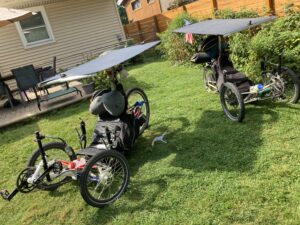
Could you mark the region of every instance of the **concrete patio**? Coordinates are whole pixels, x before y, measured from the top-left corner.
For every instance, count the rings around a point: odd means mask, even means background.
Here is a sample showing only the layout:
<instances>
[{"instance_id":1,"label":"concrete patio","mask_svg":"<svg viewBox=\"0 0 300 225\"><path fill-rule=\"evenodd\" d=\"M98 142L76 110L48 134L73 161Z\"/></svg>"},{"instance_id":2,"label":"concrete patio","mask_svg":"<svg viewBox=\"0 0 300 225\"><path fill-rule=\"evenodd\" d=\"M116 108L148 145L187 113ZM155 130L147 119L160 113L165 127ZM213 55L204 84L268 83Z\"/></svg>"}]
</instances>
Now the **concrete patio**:
<instances>
[{"instance_id":1,"label":"concrete patio","mask_svg":"<svg viewBox=\"0 0 300 225\"><path fill-rule=\"evenodd\" d=\"M36 101L34 98L32 93L28 94L29 98L33 100L24 104L24 105L20 104L16 106L12 109L13 108L3 108L4 100L0 101L0 129L19 122L24 121L30 118L49 112L53 110L61 108L75 103L89 98L92 94L86 95L81 87L81 83L75 82L70 85L78 88L82 93L82 97L78 94L76 92L66 95L47 101L41 102L41 111L38 109ZM49 90L50 93L57 90L62 87L57 86L50 89ZM20 99L20 95L16 95L15 98Z\"/></svg>"}]
</instances>

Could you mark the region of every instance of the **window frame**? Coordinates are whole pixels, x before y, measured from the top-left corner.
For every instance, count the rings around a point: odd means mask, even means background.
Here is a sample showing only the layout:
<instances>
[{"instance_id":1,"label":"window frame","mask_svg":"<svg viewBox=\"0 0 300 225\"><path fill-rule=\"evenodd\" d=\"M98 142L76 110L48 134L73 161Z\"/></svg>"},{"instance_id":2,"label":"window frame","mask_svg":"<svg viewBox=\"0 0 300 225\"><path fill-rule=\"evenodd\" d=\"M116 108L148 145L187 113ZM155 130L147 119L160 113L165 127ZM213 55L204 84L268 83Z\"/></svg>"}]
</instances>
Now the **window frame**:
<instances>
[{"instance_id":1,"label":"window frame","mask_svg":"<svg viewBox=\"0 0 300 225\"><path fill-rule=\"evenodd\" d=\"M132 10L134 11L138 10L142 8L142 4L141 0L134 0L130 2ZM141 2L140 3L140 7L135 9L133 7L133 3L137 1Z\"/></svg>"},{"instance_id":2,"label":"window frame","mask_svg":"<svg viewBox=\"0 0 300 225\"><path fill-rule=\"evenodd\" d=\"M46 12L44 6L39 6L37 7L29 8L30 11L35 12L40 12L44 21L46 30L48 34L49 38L47 39L37 41L33 42L28 42L25 36L22 28L20 24L20 22L16 22L15 24L20 37L23 45L25 49L36 47L53 43L55 42L55 38ZM37 26L36 28L38 28Z\"/></svg>"}]
</instances>

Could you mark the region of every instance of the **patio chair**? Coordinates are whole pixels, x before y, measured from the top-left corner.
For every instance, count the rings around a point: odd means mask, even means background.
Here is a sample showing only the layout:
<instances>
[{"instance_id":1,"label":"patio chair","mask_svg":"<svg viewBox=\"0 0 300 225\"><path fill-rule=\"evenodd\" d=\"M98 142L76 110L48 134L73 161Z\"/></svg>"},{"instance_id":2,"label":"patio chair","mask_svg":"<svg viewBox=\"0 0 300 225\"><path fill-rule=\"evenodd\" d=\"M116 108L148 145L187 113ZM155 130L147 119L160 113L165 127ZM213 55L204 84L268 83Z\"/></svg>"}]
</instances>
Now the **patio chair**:
<instances>
[{"instance_id":1,"label":"patio chair","mask_svg":"<svg viewBox=\"0 0 300 225\"><path fill-rule=\"evenodd\" d=\"M56 75L57 74L56 67L56 56L54 56L53 59L53 66L49 66L47 67L41 68L37 71L40 82L41 82Z\"/></svg>"},{"instance_id":2,"label":"patio chair","mask_svg":"<svg viewBox=\"0 0 300 225\"><path fill-rule=\"evenodd\" d=\"M13 108L13 104L11 96L11 94L10 94L8 89L5 83L1 81L0 82L0 96L6 96L8 99L9 105L10 103L11 108Z\"/></svg>"},{"instance_id":3,"label":"patio chair","mask_svg":"<svg viewBox=\"0 0 300 225\"><path fill-rule=\"evenodd\" d=\"M75 87L70 87L67 83L66 88L50 93L46 90L47 94L43 96L42 100L38 94L37 84L40 82L36 71L33 66L34 65L29 65L27 66L26 66L11 70L13 75L15 76L20 93L24 93L27 99L27 101L30 101L26 93L27 90L31 89L33 90L36 97L37 103L39 110L41 110L41 102L46 101L65 95L76 92L78 95L79 93L82 98L82 94L80 90L79 90ZM21 94L22 103L23 102L24 104L24 100Z\"/></svg>"},{"instance_id":4,"label":"patio chair","mask_svg":"<svg viewBox=\"0 0 300 225\"><path fill-rule=\"evenodd\" d=\"M26 66L18 68L11 70L11 71L15 78L18 86L22 102L24 105L24 100L22 95L22 91L23 92L28 102L30 100L25 92L29 90L30 89L32 89L36 97L37 103L39 110L41 110L40 107L40 97L37 92L37 85L39 82L39 80L33 65L30 65Z\"/></svg>"}]
</instances>

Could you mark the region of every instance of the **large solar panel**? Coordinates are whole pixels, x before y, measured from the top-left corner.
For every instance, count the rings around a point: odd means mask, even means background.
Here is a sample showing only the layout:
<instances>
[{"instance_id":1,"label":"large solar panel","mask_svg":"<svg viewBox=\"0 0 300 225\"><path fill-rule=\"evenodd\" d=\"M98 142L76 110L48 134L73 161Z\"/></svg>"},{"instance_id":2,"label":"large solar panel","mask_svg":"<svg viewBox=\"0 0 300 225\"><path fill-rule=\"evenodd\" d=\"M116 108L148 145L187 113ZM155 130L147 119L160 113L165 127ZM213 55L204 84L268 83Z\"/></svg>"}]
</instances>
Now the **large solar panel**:
<instances>
[{"instance_id":1,"label":"large solar panel","mask_svg":"<svg viewBox=\"0 0 300 225\"><path fill-rule=\"evenodd\" d=\"M234 33L245 30L252 27L275 19L277 17L273 16L270 16L266 17L251 18L235 19L214 19L202 21L200 22L185 26L179 29L174 30L174 32L181 33L188 33L206 35L218 35L227 36L233 33Z\"/></svg>"},{"instance_id":2,"label":"large solar panel","mask_svg":"<svg viewBox=\"0 0 300 225\"><path fill-rule=\"evenodd\" d=\"M130 59L159 44L161 41L157 41L144 44L140 44L128 47L113 50L105 52L95 59L66 71L51 78L39 83L39 86L43 87L55 84L63 83L86 78L93 75L98 72L111 68L129 60Z\"/></svg>"}]
</instances>

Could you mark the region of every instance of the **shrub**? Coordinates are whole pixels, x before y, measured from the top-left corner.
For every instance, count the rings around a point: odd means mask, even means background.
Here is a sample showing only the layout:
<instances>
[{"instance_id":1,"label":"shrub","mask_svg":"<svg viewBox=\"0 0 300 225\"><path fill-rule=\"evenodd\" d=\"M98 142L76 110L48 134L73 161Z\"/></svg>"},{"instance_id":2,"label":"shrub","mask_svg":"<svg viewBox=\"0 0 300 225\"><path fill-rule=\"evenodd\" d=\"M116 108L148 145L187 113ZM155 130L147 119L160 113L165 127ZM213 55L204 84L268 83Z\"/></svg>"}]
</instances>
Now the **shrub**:
<instances>
[{"instance_id":1,"label":"shrub","mask_svg":"<svg viewBox=\"0 0 300 225\"><path fill-rule=\"evenodd\" d=\"M174 18L169 25L167 30L164 32L157 35L159 36L161 40L161 44L159 48L163 55L170 60L178 63L187 62L196 51L197 48L200 42L201 38L198 34L197 37L194 34L194 42L192 45L188 43L185 42L185 34L173 33L173 30L184 26L184 19L185 19L191 22L197 22L197 19L186 13L182 13Z\"/></svg>"},{"instance_id":2,"label":"shrub","mask_svg":"<svg viewBox=\"0 0 300 225\"><path fill-rule=\"evenodd\" d=\"M286 14L285 17L278 18L274 23L265 25L262 30L258 32L256 36L251 40L251 50L256 54L257 60L261 60L266 58L270 61L276 62L280 54L282 54L283 60L283 64L290 67L294 70L299 73L300 71L300 64L299 66L300 58L300 12L291 11Z\"/></svg>"},{"instance_id":3,"label":"shrub","mask_svg":"<svg viewBox=\"0 0 300 225\"><path fill-rule=\"evenodd\" d=\"M300 69L299 60L300 62L300 16L299 12L291 10L286 10L286 16L277 18L275 22L267 23L253 29L231 35L228 40L231 52L230 56L236 68L244 72L254 80L259 80L261 71L260 68L260 62L266 58L268 60L276 63L280 54L283 54L283 64L291 68L299 73ZM217 18L231 18L254 17L258 16L256 12L246 11L242 11L236 13L230 10L215 13Z\"/></svg>"},{"instance_id":4,"label":"shrub","mask_svg":"<svg viewBox=\"0 0 300 225\"><path fill-rule=\"evenodd\" d=\"M223 10L218 10L214 12L214 18L229 19L246 18L257 17L258 15L258 13L257 12L252 10L242 9L242 10L237 12L230 9L227 9Z\"/></svg>"}]
</instances>

